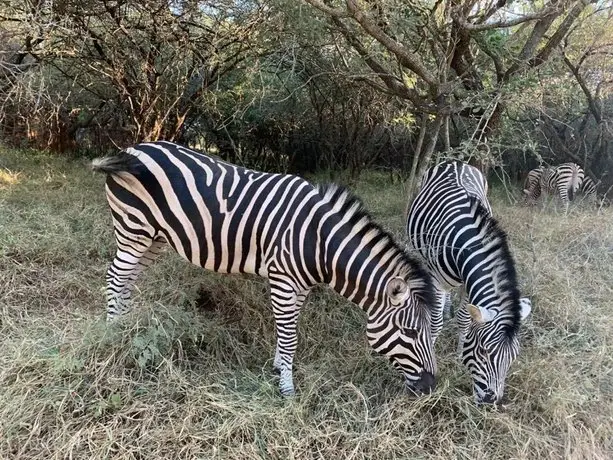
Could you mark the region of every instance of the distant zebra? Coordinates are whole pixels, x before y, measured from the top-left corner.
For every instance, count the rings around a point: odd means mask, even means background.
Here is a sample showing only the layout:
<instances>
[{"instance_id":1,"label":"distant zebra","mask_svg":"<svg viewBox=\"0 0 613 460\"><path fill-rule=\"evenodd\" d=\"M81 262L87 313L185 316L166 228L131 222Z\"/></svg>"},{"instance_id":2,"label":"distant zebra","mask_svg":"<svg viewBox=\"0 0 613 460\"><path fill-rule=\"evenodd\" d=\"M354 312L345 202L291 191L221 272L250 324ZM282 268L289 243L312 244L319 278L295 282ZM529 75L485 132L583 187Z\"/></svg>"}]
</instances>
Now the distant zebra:
<instances>
[{"instance_id":1,"label":"distant zebra","mask_svg":"<svg viewBox=\"0 0 613 460\"><path fill-rule=\"evenodd\" d=\"M566 163L553 167L545 168L541 167L534 169L529 172L524 186L525 202L531 204L535 203L538 198L542 195L552 195L560 198L565 207L565 211L568 211L569 204L581 190L585 175L583 169L578 165L574 163Z\"/></svg>"},{"instance_id":2,"label":"distant zebra","mask_svg":"<svg viewBox=\"0 0 613 460\"><path fill-rule=\"evenodd\" d=\"M584 178L584 171L580 166L574 163L563 163L554 168L549 168L545 170L541 176L541 181L540 185L543 193L549 195L553 195L559 197L563 204L567 213L570 201L573 201L579 189Z\"/></svg>"},{"instance_id":3,"label":"distant zebra","mask_svg":"<svg viewBox=\"0 0 613 460\"><path fill-rule=\"evenodd\" d=\"M309 291L315 284L325 283L367 312L367 340L376 351L386 356L403 375L407 386L419 394L434 389L436 365L431 334L431 311L434 301L431 278L418 261L408 256L381 227L374 223L357 198L338 186L316 187L296 176L262 173L239 167L202 153L168 142L142 143L115 156L94 160L92 168L107 174L106 192L112 213L118 250L107 274L108 320L126 312L132 288L138 274L153 262L167 242L184 258L196 265L222 273L252 273L268 278L277 334L277 346L273 366L280 374L280 390L283 395L294 395L292 371L297 342L296 326L299 311Z\"/></svg>"},{"instance_id":4,"label":"distant zebra","mask_svg":"<svg viewBox=\"0 0 613 460\"><path fill-rule=\"evenodd\" d=\"M543 167L539 167L529 171L524 184L523 192L525 196L525 204L535 204L541 194L541 188L540 183L542 174L544 169Z\"/></svg>"},{"instance_id":5,"label":"distant zebra","mask_svg":"<svg viewBox=\"0 0 613 460\"><path fill-rule=\"evenodd\" d=\"M498 403L503 396L505 379L511 364L519 352L518 334L520 323L529 315L531 308L529 299L520 299L515 267L505 233L493 217L486 196L487 184L482 174L475 167L456 161L447 161L429 169L424 176L421 189L411 205L407 221L407 231L411 246L422 256L435 280L435 291L438 307L433 319L433 335L435 340L443 325L442 317L448 289L463 286L462 302L457 315L459 328L459 347L462 361L468 368L472 376L475 396L478 403Z\"/></svg>"},{"instance_id":6,"label":"distant zebra","mask_svg":"<svg viewBox=\"0 0 613 460\"><path fill-rule=\"evenodd\" d=\"M579 190L579 194L582 195L583 199L590 203L594 203L598 200L597 192L597 188L595 182L588 176L586 174Z\"/></svg>"},{"instance_id":7,"label":"distant zebra","mask_svg":"<svg viewBox=\"0 0 613 460\"><path fill-rule=\"evenodd\" d=\"M573 200L579 190L585 174L582 168L578 165L574 163L563 163L554 168L554 172L546 178L543 174L541 185L544 191L551 194L557 194L564 204L568 205L568 202Z\"/></svg>"}]
</instances>

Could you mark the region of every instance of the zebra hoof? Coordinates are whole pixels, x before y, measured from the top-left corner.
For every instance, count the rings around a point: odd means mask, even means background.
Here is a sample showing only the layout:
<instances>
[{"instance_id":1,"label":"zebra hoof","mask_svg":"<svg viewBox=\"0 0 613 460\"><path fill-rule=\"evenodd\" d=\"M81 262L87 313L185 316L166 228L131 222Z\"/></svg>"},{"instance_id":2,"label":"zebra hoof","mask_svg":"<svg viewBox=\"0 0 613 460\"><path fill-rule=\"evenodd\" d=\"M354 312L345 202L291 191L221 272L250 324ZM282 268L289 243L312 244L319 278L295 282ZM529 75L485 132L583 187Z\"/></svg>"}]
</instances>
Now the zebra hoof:
<instances>
[{"instance_id":1,"label":"zebra hoof","mask_svg":"<svg viewBox=\"0 0 613 460\"><path fill-rule=\"evenodd\" d=\"M295 391L293 382L292 373L286 369L281 371L279 386L280 392L283 397L291 397L295 396Z\"/></svg>"}]
</instances>

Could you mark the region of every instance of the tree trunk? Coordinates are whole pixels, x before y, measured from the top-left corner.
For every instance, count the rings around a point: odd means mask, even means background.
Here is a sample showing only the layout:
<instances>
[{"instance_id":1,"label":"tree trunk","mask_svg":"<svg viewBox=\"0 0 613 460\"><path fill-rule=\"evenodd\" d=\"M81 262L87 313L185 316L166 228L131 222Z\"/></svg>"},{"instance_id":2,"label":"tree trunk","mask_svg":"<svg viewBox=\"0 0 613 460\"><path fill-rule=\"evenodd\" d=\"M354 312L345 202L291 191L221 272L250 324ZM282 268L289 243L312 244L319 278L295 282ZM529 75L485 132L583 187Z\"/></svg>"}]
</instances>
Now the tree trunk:
<instances>
[{"instance_id":1,"label":"tree trunk","mask_svg":"<svg viewBox=\"0 0 613 460\"><path fill-rule=\"evenodd\" d=\"M415 188L415 184L418 166L421 155L421 152L425 135L427 130L428 118L427 114L422 114L420 122L420 129L416 146L415 147L413 156L411 169L407 183L407 187L410 192L411 197L412 193Z\"/></svg>"},{"instance_id":2,"label":"tree trunk","mask_svg":"<svg viewBox=\"0 0 613 460\"><path fill-rule=\"evenodd\" d=\"M426 149L422 151L423 143L428 122L428 115L422 114L422 125L420 131L418 142L413 160L411 174L407 183L408 196L407 207L405 210L405 216L407 216L410 204L418 191L419 183L424 173L429 165L430 160L435 149L441 127L445 116L438 114L432 124L432 129Z\"/></svg>"}]
</instances>

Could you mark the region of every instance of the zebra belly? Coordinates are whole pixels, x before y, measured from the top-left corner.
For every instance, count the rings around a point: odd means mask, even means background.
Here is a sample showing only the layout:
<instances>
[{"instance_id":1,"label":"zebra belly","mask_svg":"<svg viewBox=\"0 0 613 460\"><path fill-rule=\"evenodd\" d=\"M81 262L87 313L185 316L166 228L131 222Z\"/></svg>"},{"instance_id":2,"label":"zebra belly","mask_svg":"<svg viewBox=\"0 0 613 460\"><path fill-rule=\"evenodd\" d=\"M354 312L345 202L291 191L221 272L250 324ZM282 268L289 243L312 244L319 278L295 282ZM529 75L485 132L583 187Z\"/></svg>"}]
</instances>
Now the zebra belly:
<instances>
[{"instance_id":1,"label":"zebra belly","mask_svg":"<svg viewBox=\"0 0 613 460\"><path fill-rule=\"evenodd\" d=\"M210 221L210 225L214 230L209 234L200 234L197 241L183 241L179 244L169 241L171 246L184 258L190 262L202 268L220 273L238 273L257 274L261 276L266 276L265 264L261 263L263 259L262 253L258 258L259 245L255 244L244 245L244 239L252 240L249 232L231 234L223 227L227 226L223 222L219 231L214 231L218 224ZM190 246L192 250L190 259L184 248Z\"/></svg>"}]
</instances>

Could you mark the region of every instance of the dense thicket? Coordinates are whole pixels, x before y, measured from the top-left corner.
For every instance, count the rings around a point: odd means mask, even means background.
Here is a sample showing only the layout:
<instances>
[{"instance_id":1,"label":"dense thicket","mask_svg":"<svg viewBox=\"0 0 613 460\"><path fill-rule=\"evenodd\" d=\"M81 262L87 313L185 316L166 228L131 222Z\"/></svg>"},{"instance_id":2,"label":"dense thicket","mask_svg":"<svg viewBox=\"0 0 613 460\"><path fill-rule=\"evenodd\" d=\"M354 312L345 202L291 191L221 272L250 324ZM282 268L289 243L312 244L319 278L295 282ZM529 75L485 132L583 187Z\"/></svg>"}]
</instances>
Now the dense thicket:
<instances>
[{"instance_id":1,"label":"dense thicket","mask_svg":"<svg viewBox=\"0 0 613 460\"><path fill-rule=\"evenodd\" d=\"M227 159L262 168L282 170L349 169L354 176L366 167L384 167L412 178L434 157L454 156L478 163L485 168L504 164L513 175L541 162L577 161L598 179L613 183L613 129L611 125L613 113L613 32L611 2L554 0L539 2L492 0L301 0L0 0L0 134L5 143L62 151L102 150L160 137L216 150Z\"/></svg>"}]
</instances>

